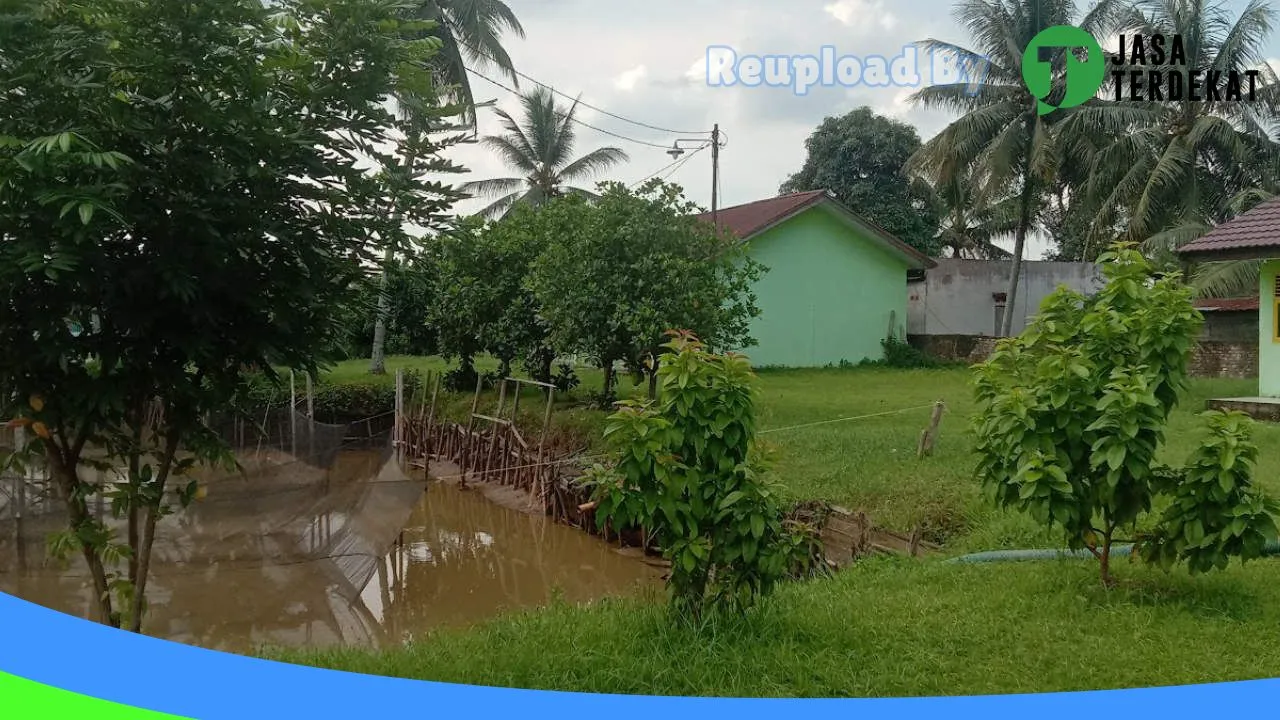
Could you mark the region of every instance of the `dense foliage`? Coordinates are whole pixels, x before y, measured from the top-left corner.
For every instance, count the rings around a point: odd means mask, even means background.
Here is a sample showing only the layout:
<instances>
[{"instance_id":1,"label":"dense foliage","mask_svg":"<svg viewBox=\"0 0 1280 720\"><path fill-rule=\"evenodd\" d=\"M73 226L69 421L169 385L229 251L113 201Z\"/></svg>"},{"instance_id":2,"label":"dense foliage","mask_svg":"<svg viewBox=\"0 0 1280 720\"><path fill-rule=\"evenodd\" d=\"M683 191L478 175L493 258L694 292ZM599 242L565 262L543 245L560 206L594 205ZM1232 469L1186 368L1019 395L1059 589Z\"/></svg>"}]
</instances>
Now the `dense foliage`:
<instances>
[{"instance_id":1,"label":"dense foliage","mask_svg":"<svg viewBox=\"0 0 1280 720\"><path fill-rule=\"evenodd\" d=\"M405 157L435 158L442 147L425 133L450 112L437 109L428 61L439 43L417 39L424 27L401 21L411 6L390 0L201 0L18 0L0 18L0 236L0 365L34 443L24 450L41 453L67 507L69 543L87 562L101 620L140 630L155 525L173 500L190 501L193 484L173 485L197 460L227 460L226 446L203 425L206 413L223 409L242 388L245 368L285 366L312 373L345 319L345 310L379 250L405 241L401 221L431 228L449 204L445 187L419 179L425 166L409 165ZM122 539L90 513L85 500L98 488L76 473L90 447L102 448L127 477L107 491L127 528ZM417 112L393 116L385 100L392 96L413 102ZM115 557L128 557L127 573L110 567ZM365 171L359 156L383 168L377 175Z\"/></svg>"},{"instance_id":2,"label":"dense foliage","mask_svg":"<svg viewBox=\"0 0 1280 720\"><path fill-rule=\"evenodd\" d=\"M441 237L437 252L438 291L431 306L430 321L440 335L442 351L446 358L460 358L464 367L471 367L475 355L482 352L490 354L501 362L501 375L508 375L516 358L527 360L535 380L550 382L556 352L551 348L546 325L539 313L539 303L527 286L532 264L547 246L564 233L565 212L559 207L535 208L522 204L498 222Z\"/></svg>"},{"instance_id":3,"label":"dense foliage","mask_svg":"<svg viewBox=\"0 0 1280 720\"><path fill-rule=\"evenodd\" d=\"M937 255L940 249L938 236L939 222L927 187L912 183L903 172L904 165L922 144L915 128L906 123L877 115L869 107L861 107L843 116L826 118L806 141L807 158L802 168L787 179L779 191L785 193L813 190L830 190L843 203L859 214L925 254Z\"/></svg>"},{"instance_id":4,"label":"dense foliage","mask_svg":"<svg viewBox=\"0 0 1280 720\"><path fill-rule=\"evenodd\" d=\"M696 218L697 207L685 200L678 187L653 179L634 191L616 182L603 184L600 199L589 203L575 196L553 201L564 220L559 233L533 265L530 282L550 331L552 345L563 352L579 352L592 358L605 370L604 397L609 398L613 390L615 363L620 362L651 377L651 396L656 388L657 358L668 329L687 328L716 348L742 349L754 344L747 331L750 320L759 314L751 284L765 268L744 254L742 246Z\"/></svg>"},{"instance_id":5,"label":"dense foliage","mask_svg":"<svg viewBox=\"0 0 1280 720\"><path fill-rule=\"evenodd\" d=\"M1140 551L1166 565L1185 560L1192 571L1224 566L1230 556L1259 557L1265 540L1276 537L1271 506L1250 483L1250 468L1256 452L1248 442L1246 421L1234 416L1210 418L1211 438L1182 470L1167 468L1157 461L1168 419L1186 385L1189 353L1202 321L1192 302L1192 291L1175 275L1158 275L1133 246L1119 244L1101 258L1107 284L1090 298L1063 287L1046 299L1040 314L1022 336L1002 341L990 360L978 367L976 378L978 474L994 502L1026 513L1042 524L1061 527L1071 548L1090 550L1100 560L1102 581L1111 583L1109 560L1118 531L1135 532L1158 498L1173 504L1141 538Z\"/></svg>"},{"instance_id":6,"label":"dense foliage","mask_svg":"<svg viewBox=\"0 0 1280 720\"><path fill-rule=\"evenodd\" d=\"M749 608L809 555L806 538L788 528L775 491L766 481L756 447L755 389L748 359L735 355L713 356L690 333L680 333L666 345L659 374L661 390L656 402L623 401L604 432L617 453L616 466L594 466L588 477L593 486L599 526L642 527L653 536L672 564L669 582L673 607L684 618L697 619L706 607L739 612Z\"/></svg>"}]
</instances>

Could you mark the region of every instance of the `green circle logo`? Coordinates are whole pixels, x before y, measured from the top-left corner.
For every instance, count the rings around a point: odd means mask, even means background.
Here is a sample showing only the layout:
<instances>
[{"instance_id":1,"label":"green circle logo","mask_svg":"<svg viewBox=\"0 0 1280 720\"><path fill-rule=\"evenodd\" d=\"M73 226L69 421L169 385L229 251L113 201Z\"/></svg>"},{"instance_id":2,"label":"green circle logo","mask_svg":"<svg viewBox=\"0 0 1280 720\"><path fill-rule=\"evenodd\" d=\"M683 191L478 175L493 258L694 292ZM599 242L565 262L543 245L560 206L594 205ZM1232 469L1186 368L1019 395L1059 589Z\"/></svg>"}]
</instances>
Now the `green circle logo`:
<instances>
[{"instance_id":1,"label":"green circle logo","mask_svg":"<svg viewBox=\"0 0 1280 720\"><path fill-rule=\"evenodd\" d=\"M1048 28L1036 35L1028 45L1023 55L1022 76L1029 90L1038 100L1039 115L1045 115L1057 109L1079 106L1095 96L1103 84L1106 70L1106 63L1101 46L1091 34L1077 27L1061 25ZM1046 103L1053 89L1054 69L1050 59L1042 59L1044 50L1072 50L1081 48L1086 49L1086 58L1082 61L1076 53L1065 51L1065 94L1056 106Z\"/></svg>"}]
</instances>

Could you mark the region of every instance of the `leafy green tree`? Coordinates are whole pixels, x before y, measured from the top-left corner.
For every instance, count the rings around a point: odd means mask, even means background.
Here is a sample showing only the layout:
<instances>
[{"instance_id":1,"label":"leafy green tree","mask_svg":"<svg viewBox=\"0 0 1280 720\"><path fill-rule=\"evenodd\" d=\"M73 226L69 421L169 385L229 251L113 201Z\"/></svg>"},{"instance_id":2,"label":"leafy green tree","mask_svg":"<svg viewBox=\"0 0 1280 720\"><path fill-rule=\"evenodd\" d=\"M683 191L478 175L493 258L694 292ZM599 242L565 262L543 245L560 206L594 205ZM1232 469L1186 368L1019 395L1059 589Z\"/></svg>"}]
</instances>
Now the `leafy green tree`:
<instances>
[{"instance_id":1,"label":"leafy green tree","mask_svg":"<svg viewBox=\"0 0 1280 720\"><path fill-rule=\"evenodd\" d=\"M595 193L569 184L590 178L628 160L627 154L617 147L601 147L575 159L573 155L577 139L574 118L578 105L577 100L566 110L557 106L554 93L548 89L540 87L520 97L523 110L522 123L502 110L495 110L506 132L501 135L484 137L481 142L500 156L509 167L520 173L521 177L499 178L465 183L461 189L480 197L500 196L479 213L484 217L500 216L518 204L540 205L565 193L593 197Z\"/></svg>"},{"instance_id":2,"label":"leafy green tree","mask_svg":"<svg viewBox=\"0 0 1280 720\"><path fill-rule=\"evenodd\" d=\"M605 372L603 395L608 400L614 391L614 363L621 362L650 376L650 395L656 391L658 357L668 329L689 329L717 347L742 349L750 346L749 321L759 313L751 285L764 268L744 254L741 245L695 217L699 209L684 199L679 187L654 179L633 191L618 183L604 183L599 198L589 203L580 197L564 197L548 205L542 212L556 206L558 231L533 266L530 283L550 330L553 347L590 355Z\"/></svg>"},{"instance_id":3,"label":"leafy green tree","mask_svg":"<svg viewBox=\"0 0 1280 720\"><path fill-rule=\"evenodd\" d=\"M604 431L617 455L612 465L596 465L588 474L600 527L643 528L654 537L672 566L668 582L673 608L681 617L696 621L707 608L740 612L750 607L808 558L806 539L786 525L776 490L766 480L754 441L756 429L754 377L747 358L736 355L713 355L690 333L672 333L659 372L661 391L656 402L623 401Z\"/></svg>"},{"instance_id":4,"label":"leafy green tree","mask_svg":"<svg viewBox=\"0 0 1280 720\"><path fill-rule=\"evenodd\" d=\"M477 106L468 73L468 65L484 70L496 66L514 85L519 86L519 79L509 55L503 46L503 36L509 32L523 40L524 28L503 0L419 0L411 15L423 21L419 36L431 38L440 43L440 51L431 58L431 65L441 89L458 107L465 128L474 128L477 121ZM385 356L387 337L393 311L390 298L393 294L394 253L387 251L384 256L381 284L382 293L375 311L370 354L370 373L376 375L385 374ZM398 112L406 114L418 112L414 97L398 95L395 99ZM437 159L436 171L457 172L451 163ZM428 98L426 105L429 116L433 108L434 98ZM407 165L418 166L417 158L410 156ZM462 129L451 124L442 129ZM406 143L406 151L411 152L412 143Z\"/></svg>"},{"instance_id":5,"label":"leafy green tree","mask_svg":"<svg viewBox=\"0 0 1280 720\"><path fill-rule=\"evenodd\" d=\"M472 231L443 237L440 245L439 268L439 290L433 307L432 322L445 339L444 348L449 355L461 357L468 365L476 352L487 352L502 363L501 374L510 374L512 362L519 357L535 360L537 379L549 383L555 353L549 344L547 327L540 315L540 307L527 282L532 265L547 244L559 236L565 216L561 208L549 206L538 211L530 207L517 208L503 219Z\"/></svg>"},{"instance_id":6,"label":"leafy green tree","mask_svg":"<svg viewBox=\"0 0 1280 720\"><path fill-rule=\"evenodd\" d=\"M1041 524L1062 528L1070 548L1087 549L1099 559L1102 582L1112 584L1111 552L1120 532L1132 532L1142 553L1167 565L1184 559L1193 571L1222 566L1229 556L1258 557L1265 541L1276 536L1269 503L1249 484L1249 465L1254 455L1238 418L1210 419L1211 438L1185 469L1166 468L1157 461L1168 419L1187 383L1188 357L1203 321L1192 305L1192 292L1176 274L1157 276L1149 262L1131 245L1118 245L1100 259L1108 283L1091 298L1064 287L1045 300L1040 314L1021 337L1004 340L976 373L978 474L991 498L999 505L1024 511ZM1140 537L1137 533L1157 498L1173 500L1173 506ZM1221 483L1216 491L1208 487L1209 478Z\"/></svg>"},{"instance_id":7,"label":"leafy green tree","mask_svg":"<svg viewBox=\"0 0 1280 720\"><path fill-rule=\"evenodd\" d=\"M434 300L436 282L435 255L420 248L404 250L402 258L393 258L385 269L386 279L384 286L381 274L362 280L356 286L357 300L349 307L342 325L344 332L335 338L333 352L344 359L365 358L376 333L376 323L381 300L386 315L383 344L386 353L393 355L434 355L438 350L435 332L428 320L429 311Z\"/></svg>"},{"instance_id":8,"label":"leafy green tree","mask_svg":"<svg viewBox=\"0 0 1280 720\"><path fill-rule=\"evenodd\" d=\"M279 0L268 7L257 0L22 0L1 17L0 125L0 369L33 439L16 460L42 457L66 507L68 528L53 545L83 555L101 621L139 631L142 624L151 554L160 517L195 497L198 487L184 476L195 463L229 460L225 444L203 422L208 413L221 413L244 387L246 368L288 367L314 373L379 245L405 242L401 219L431 228L450 203L437 186L414 181L422 169L387 151L395 135L411 138L416 157L434 157L442 148L418 130L441 122L442 112L430 113L432 42L411 39L422 27L403 21L403 5L365 0ZM103 487L80 478L79 467L102 462L124 470L126 478ZM88 509L87 498L104 489L120 522L101 523ZM422 110L411 124L388 112L388 96L415 98ZM371 176L355 159L371 158L384 172ZM408 210L391 220L388 205ZM116 559L128 559L127 572L115 569Z\"/></svg>"},{"instance_id":9,"label":"leafy green tree","mask_svg":"<svg viewBox=\"0 0 1280 720\"><path fill-rule=\"evenodd\" d=\"M806 141L807 157L801 169L787 179L780 188L781 194L814 190L829 190L849 208L925 254L936 256L940 249L937 236L939 220L929 199L928 188L912 182L903 171L905 163L921 146L920 138L912 125L876 114L868 107L861 107L843 116L826 118Z\"/></svg>"},{"instance_id":10,"label":"leafy green tree","mask_svg":"<svg viewBox=\"0 0 1280 720\"><path fill-rule=\"evenodd\" d=\"M937 184L947 184L964 174L976 163L987 180L982 187L991 195L978 203L987 206L1007 194L1017 199L1011 271L1006 305L1013 309L1018 291L1026 237L1034 228L1062 161L1064 149L1058 144L1054 126L1073 113L1064 109L1042 116L1037 113L1038 100L1028 89L1022 77L1022 53L1034 37L1048 27L1073 24L1100 37L1117 12L1116 3L1105 0L1097 4L1080 20L1076 20L1076 3L1070 0L960 0L953 10L955 18L977 44L971 49L933 39L920 42L924 50L950 54L960 59L968 76L958 83L930 85L916 92L911 100L919 106L957 111L963 115L922 146L908 162L908 171L929 177ZM1005 313L1000 334L1007 337L1012 325L1012 313ZM1063 50L1059 48L1054 67L1064 72ZM1060 94L1066 83L1055 83Z\"/></svg>"}]
</instances>

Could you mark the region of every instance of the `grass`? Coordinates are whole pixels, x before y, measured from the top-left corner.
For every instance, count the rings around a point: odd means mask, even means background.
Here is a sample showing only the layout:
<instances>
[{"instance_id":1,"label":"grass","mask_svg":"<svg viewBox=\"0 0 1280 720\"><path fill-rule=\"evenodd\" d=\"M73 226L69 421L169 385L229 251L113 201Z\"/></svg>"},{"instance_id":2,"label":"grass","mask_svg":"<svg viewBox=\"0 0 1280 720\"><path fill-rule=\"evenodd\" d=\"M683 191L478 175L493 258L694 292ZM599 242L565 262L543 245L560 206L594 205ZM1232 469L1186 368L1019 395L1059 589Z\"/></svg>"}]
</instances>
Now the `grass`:
<instances>
[{"instance_id":1,"label":"grass","mask_svg":"<svg viewBox=\"0 0 1280 720\"><path fill-rule=\"evenodd\" d=\"M353 650L276 655L280 659L369 674L520 688L640 694L815 697L952 695L1119 688L1261 678L1280 674L1280 651L1272 630L1280 620L1274 589L1280 581L1280 562L1262 562L1201 579L1122 566L1120 574L1135 587L1104 592L1090 563L1074 562L971 566L889 560L865 562L833 578L788 586L748 620L694 630L672 628L658 603L642 600L610 601L583 608L559 606L512 615L467 631L440 632L410 646L373 653Z\"/></svg>"},{"instance_id":2,"label":"grass","mask_svg":"<svg viewBox=\"0 0 1280 720\"><path fill-rule=\"evenodd\" d=\"M1280 653L1273 630L1280 621L1279 558L1192 579L1182 570L1169 574L1120 562L1121 588L1103 591L1093 562L963 565L907 560L868 560L836 577L788 585L749 619L692 630L672 627L656 597L609 601L582 608L559 605L502 617L470 629L438 631L407 647L379 651L290 652L279 658L350 671L433 680L529 688L624 693L739 696L884 696L995 693L1116 688L1246 679L1280 675ZM920 524L952 554L997 548L1058 546L1061 540L1023 518L987 507L973 478L968 421L973 408L965 369L917 370L855 368L760 372L762 437L773 453L776 478L793 499L816 498L867 511L881 524L904 530ZM1197 443L1201 431L1196 417L1210 397L1253 395L1253 381L1198 380L1170 422L1165 450L1170 461L1181 461ZM1280 495L1280 425L1259 425L1254 436L1262 451L1255 479L1274 495ZM936 399L948 405L936 453L922 460L915 457L916 442ZM392 358L388 365L440 368L436 361ZM584 431L603 416L600 412L575 410ZM866 415L877 416L806 427L794 426ZM584 385L598 385L598 375L584 374Z\"/></svg>"}]
</instances>

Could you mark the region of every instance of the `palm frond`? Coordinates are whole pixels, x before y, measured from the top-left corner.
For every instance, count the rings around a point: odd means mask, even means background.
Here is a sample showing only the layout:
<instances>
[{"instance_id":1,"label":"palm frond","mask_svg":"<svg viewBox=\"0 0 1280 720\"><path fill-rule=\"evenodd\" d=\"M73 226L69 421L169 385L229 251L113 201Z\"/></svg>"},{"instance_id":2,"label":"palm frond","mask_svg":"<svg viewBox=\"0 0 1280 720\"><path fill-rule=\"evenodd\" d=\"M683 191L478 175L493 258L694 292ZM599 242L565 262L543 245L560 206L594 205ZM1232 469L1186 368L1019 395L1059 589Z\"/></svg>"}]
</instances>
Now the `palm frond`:
<instances>
[{"instance_id":1,"label":"palm frond","mask_svg":"<svg viewBox=\"0 0 1280 720\"><path fill-rule=\"evenodd\" d=\"M1223 261L1200 264L1193 269L1190 280L1191 285L1202 298L1257 297L1262 261Z\"/></svg>"},{"instance_id":2,"label":"palm frond","mask_svg":"<svg viewBox=\"0 0 1280 720\"><path fill-rule=\"evenodd\" d=\"M563 167L559 172L560 178L567 183L583 177L588 177L604 171L629 160L628 154L621 149L614 147L605 147L594 150Z\"/></svg>"}]
</instances>

